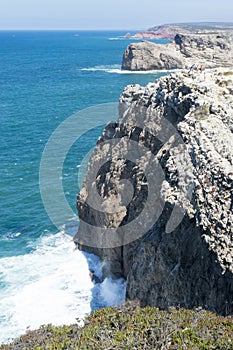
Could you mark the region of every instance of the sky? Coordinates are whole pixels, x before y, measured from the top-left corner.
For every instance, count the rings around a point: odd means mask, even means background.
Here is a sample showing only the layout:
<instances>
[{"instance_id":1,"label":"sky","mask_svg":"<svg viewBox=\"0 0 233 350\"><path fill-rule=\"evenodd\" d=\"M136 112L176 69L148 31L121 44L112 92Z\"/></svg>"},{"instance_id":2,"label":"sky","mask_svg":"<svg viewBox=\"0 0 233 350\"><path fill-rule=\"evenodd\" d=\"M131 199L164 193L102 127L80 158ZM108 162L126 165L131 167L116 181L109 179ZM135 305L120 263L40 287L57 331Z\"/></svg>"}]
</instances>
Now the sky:
<instances>
[{"instance_id":1,"label":"sky","mask_svg":"<svg viewBox=\"0 0 233 350\"><path fill-rule=\"evenodd\" d=\"M155 25L167 23L212 21L229 22L233 22L233 0L136 0L0 0L0 29L78 29L89 30L116 29L137 30L142 29L146 29Z\"/></svg>"}]
</instances>

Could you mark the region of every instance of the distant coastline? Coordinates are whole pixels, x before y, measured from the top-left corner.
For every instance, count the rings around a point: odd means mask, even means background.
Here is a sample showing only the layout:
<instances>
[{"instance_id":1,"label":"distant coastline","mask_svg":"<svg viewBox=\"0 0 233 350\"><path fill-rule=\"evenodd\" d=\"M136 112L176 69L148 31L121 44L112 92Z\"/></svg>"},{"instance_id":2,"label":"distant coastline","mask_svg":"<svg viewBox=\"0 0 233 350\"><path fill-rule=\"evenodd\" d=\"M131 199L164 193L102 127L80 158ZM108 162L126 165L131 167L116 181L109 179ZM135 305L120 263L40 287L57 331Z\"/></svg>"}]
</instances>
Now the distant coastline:
<instances>
[{"instance_id":1,"label":"distant coastline","mask_svg":"<svg viewBox=\"0 0 233 350\"><path fill-rule=\"evenodd\" d=\"M130 39L151 39L149 40L158 39L173 39L177 33L183 33L185 34L197 32L199 33L208 30L233 30L233 22L228 23L216 22L199 22L195 23L181 23L165 24L149 28L149 29L144 31L140 31L133 35L129 32L125 34L125 38Z\"/></svg>"}]
</instances>

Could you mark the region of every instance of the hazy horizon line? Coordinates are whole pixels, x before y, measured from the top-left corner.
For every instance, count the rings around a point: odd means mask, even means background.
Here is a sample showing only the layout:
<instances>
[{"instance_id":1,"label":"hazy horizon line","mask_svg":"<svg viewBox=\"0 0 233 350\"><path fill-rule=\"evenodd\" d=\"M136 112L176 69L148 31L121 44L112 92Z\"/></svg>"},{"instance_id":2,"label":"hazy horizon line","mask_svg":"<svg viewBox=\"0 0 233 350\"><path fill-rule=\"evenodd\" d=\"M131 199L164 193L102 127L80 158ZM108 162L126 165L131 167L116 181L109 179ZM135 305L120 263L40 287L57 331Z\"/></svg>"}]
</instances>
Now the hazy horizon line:
<instances>
[{"instance_id":1,"label":"hazy horizon line","mask_svg":"<svg viewBox=\"0 0 233 350\"><path fill-rule=\"evenodd\" d=\"M148 28L144 29L146 28L94 28L96 29L88 28L84 29L76 28L0 28L0 31L143 31L148 30Z\"/></svg>"},{"instance_id":2,"label":"hazy horizon line","mask_svg":"<svg viewBox=\"0 0 233 350\"><path fill-rule=\"evenodd\" d=\"M196 21L190 22L172 22L160 24L156 24L152 26L148 27L132 28L0 28L0 31L146 31L154 27L166 25L175 25L196 24L226 24L233 25L233 22L225 21Z\"/></svg>"}]
</instances>

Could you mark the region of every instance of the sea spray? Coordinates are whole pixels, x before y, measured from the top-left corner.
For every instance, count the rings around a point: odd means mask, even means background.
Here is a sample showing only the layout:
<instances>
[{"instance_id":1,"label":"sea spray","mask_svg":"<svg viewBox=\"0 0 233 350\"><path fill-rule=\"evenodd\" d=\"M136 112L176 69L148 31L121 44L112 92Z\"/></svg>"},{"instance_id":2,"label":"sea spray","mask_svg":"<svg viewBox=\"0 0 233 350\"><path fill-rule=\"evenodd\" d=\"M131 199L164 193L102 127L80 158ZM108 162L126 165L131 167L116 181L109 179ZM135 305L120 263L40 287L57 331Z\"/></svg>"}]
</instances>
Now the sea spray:
<instances>
[{"instance_id":1,"label":"sea spray","mask_svg":"<svg viewBox=\"0 0 233 350\"><path fill-rule=\"evenodd\" d=\"M88 263L89 268L91 272L97 281L99 280L99 283L94 283L92 290L91 310L93 311L102 307L117 306L121 304L125 300L126 294L126 282L124 278L113 279L109 277L103 278L102 269L105 263L101 261L99 257L95 256L94 254L84 253Z\"/></svg>"},{"instance_id":2,"label":"sea spray","mask_svg":"<svg viewBox=\"0 0 233 350\"><path fill-rule=\"evenodd\" d=\"M90 254L84 254L75 248L72 237L61 231L54 235L50 235L42 237L37 240L37 246L35 250L29 254L14 257L2 258L0 262L0 279L1 285L5 287L0 289L0 318L1 326L0 343L7 342L16 337L24 333L29 329L37 329L40 325L51 323L55 325L59 325L75 323L79 320L83 320L85 316L92 311L101 307L116 305L125 299L125 283L123 279L116 280L106 279L101 283L94 284L91 280L90 273L90 268L100 279L102 276L102 264L97 256Z\"/></svg>"},{"instance_id":3,"label":"sea spray","mask_svg":"<svg viewBox=\"0 0 233 350\"><path fill-rule=\"evenodd\" d=\"M58 234L45 236L37 240L37 248L29 254L6 258L1 259L0 266L0 278L5 287L0 290L0 312L1 329L0 342L4 342L23 333L28 329L34 329L38 327L42 324L52 323L58 325L67 324L76 322L76 318L82 318L91 311L90 305L91 297L91 289L93 285L89 276L88 264L85 258L81 252L74 250L74 245L71 237L61 232L56 233Z\"/></svg>"}]
</instances>

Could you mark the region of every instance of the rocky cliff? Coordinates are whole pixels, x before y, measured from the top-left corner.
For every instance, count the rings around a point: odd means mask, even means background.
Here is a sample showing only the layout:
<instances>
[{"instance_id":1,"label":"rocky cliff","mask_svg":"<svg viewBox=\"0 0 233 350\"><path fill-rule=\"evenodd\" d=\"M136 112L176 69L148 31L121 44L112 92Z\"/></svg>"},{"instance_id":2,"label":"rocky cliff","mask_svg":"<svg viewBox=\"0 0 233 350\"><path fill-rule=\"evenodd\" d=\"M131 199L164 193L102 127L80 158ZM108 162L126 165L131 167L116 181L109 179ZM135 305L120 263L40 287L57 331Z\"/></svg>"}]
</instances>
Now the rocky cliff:
<instances>
[{"instance_id":1,"label":"rocky cliff","mask_svg":"<svg viewBox=\"0 0 233 350\"><path fill-rule=\"evenodd\" d=\"M139 299L142 305L150 304L163 308L173 305L191 308L200 306L222 314L233 314L233 308L233 113L233 70L218 69L213 71L199 73L192 76L181 72L160 78L156 83L151 83L144 87L137 85L127 86L120 98L118 123L108 123L91 157L87 172L87 176L77 202L80 221L80 226L75 241L79 248L99 255L103 261L105 275L124 276L127 280L127 299Z\"/></svg>"},{"instance_id":2,"label":"rocky cliff","mask_svg":"<svg viewBox=\"0 0 233 350\"><path fill-rule=\"evenodd\" d=\"M233 31L227 31L211 32L207 31L202 33L182 34L177 34L175 37L173 42L163 45L146 41L139 43L134 43L129 45L123 54L122 67L123 70L131 70L133 71L142 70L187 68L194 64L198 66L202 65L206 68L223 67L228 67L232 66L233 52Z\"/></svg>"},{"instance_id":3,"label":"rocky cliff","mask_svg":"<svg viewBox=\"0 0 233 350\"><path fill-rule=\"evenodd\" d=\"M126 34L125 37L135 39L173 39L177 33L199 33L209 30L207 31L213 30L211 31L233 30L233 23L222 23L218 22L214 23L209 23L201 22L199 23L185 23L169 24L165 24L153 27L145 31L141 31L133 35L129 33Z\"/></svg>"}]
</instances>

